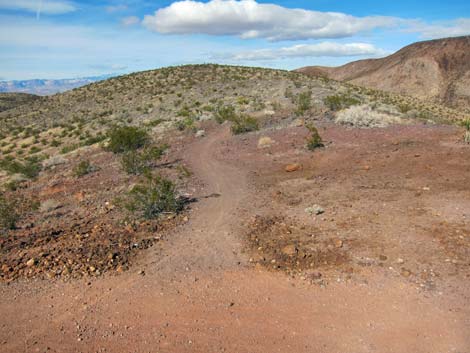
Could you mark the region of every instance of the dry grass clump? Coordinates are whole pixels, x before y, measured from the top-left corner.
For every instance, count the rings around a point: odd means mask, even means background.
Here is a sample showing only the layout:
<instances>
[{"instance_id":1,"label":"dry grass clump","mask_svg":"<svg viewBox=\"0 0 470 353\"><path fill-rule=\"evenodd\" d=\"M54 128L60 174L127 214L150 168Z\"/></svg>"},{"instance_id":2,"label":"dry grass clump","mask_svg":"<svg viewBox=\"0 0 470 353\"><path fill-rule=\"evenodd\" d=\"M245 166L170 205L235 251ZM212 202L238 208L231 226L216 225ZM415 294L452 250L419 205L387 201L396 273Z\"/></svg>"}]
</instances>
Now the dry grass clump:
<instances>
[{"instance_id":1,"label":"dry grass clump","mask_svg":"<svg viewBox=\"0 0 470 353\"><path fill-rule=\"evenodd\" d=\"M347 125L355 127L364 128L379 128L388 126L394 124L400 124L404 122L399 117L388 114L375 111L368 105L360 105L358 106L353 106L347 109L341 111L337 113L335 121L340 124Z\"/></svg>"}]
</instances>

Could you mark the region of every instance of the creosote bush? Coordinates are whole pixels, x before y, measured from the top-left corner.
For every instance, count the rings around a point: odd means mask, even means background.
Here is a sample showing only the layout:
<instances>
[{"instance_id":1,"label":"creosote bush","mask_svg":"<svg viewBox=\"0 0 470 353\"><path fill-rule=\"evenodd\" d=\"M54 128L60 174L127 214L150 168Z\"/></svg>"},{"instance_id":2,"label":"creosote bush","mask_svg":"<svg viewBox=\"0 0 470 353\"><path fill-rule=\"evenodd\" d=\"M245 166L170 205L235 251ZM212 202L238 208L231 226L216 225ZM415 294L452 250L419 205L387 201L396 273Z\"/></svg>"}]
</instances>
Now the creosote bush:
<instances>
[{"instance_id":1,"label":"creosote bush","mask_svg":"<svg viewBox=\"0 0 470 353\"><path fill-rule=\"evenodd\" d=\"M312 151L316 149L324 146L322 139L319 133L317 128L312 124L308 124L307 127L311 133L311 135L307 143L307 148Z\"/></svg>"},{"instance_id":2,"label":"creosote bush","mask_svg":"<svg viewBox=\"0 0 470 353\"><path fill-rule=\"evenodd\" d=\"M175 184L171 181L160 176L154 176L149 173L146 173L144 182L134 186L127 196L127 200L124 203L124 207L134 215L139 218L152 219L156 218L163 213L176 213L182 210L184 205L180 198L178 197Z\"/></svg>"},{"instance_id":3,"label":"creosote bush","mask_svg":"<svg viewBox=\"0 0 470 353\"><path fill-rule=\"evenodd\" d=\"M214 116L216 121L221 124L222 123L226 121L232 121L236 118L236 114L235 109L234 107L230 105L225 105L227 106L218 106L215 111Z\"/></svg>"},{"instance_id":4,"label":"creosote bush","mask_svg":"<svg viewBox=\"0 0 470 353\"><path fill-rule=\"evenodd\" d=\"M108 132L108 136L109 140L108 149L114 153L123 153L129 151L136 150L144 146L148 141L149 137L146 131L132 126L124 126L120 127L116 127L112 129Z\"/></svg>"},{"instance_id":5,"label":"creosote bush","mask_svg":"<svg viewBox=\"0 0 470 353\"><path fill-rule=\"evenodd\" d=\"M149 146L145 147L141 150L129 151L123 154L121 160L121 165L124 170L129 174L137 175L142 174L149 171L153 163L160 159L168 147L166 144L161 146Z\"/></svg>"},{"instance_id":6,"label":"creosote bush","mask_svg":"<svg viewBox=\"0 0 470 353\"><path fill-rule=\"evenodd\" d=\"M311 90L306 92L300 93L296 98L296 103L297 105L295 113L297 116L301 116L305 114L311 107L311 98L312 94Z\"/></svg>"},{"instance_id":7,"label":"creosote bush","mask_svg":"<svg viewBox=\"0 0 470 353\"><path fill-rule=\"evenodd\" d=\"M241 116L236 116L232 121L232 123L231 130L233 134L240 134L248 132L255 131L259 130L259 126L258 121L254 118L248 115L239 115Z\"/></svg>"}]
</instances>

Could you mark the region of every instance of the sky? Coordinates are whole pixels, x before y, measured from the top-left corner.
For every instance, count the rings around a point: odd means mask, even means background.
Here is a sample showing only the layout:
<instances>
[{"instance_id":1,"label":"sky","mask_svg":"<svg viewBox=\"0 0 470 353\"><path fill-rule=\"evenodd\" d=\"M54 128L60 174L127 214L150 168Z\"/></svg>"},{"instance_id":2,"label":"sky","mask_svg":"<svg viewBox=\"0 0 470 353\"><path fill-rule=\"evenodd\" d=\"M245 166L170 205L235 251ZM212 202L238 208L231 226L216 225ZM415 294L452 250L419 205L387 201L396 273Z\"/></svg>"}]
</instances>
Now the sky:
<instances>
[{"instance_id":1,"label":"sky","mask_svg":"<svg viewBox=\"0 0 470 353\"><path fill-rule=\"evenodd\" d=\"M278 0L212 0L206 1L192 0L176 1L154 0L0 0L0 80L20 80L42 78L54 79L83 77L107 74L121 74L173 65L197 63L214 63L292 69L309 65L335 66L359 59L383 57L407 45L417 41L470 34L470 0L426 1L401 0L387 1L316 0L304 1Z\"/></svg>"}]
</instances>

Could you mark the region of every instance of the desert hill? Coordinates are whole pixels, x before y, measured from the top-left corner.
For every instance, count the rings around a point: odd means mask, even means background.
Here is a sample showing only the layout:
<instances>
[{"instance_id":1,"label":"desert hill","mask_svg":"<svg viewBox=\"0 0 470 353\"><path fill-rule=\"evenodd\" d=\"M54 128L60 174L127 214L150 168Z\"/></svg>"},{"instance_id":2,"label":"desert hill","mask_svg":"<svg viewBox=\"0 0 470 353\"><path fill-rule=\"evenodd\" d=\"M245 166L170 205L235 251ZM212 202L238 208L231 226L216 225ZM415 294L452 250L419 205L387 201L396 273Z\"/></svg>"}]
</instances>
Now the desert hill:
<instances>
[{"instance_id":1,"label":"desert hill","mask_svg":"<svg viewBox=\"0 0 470 353\"><path fill-rule=\"evenodd\" d=\"M18 106L32 102L40 97L31 94L21 93L0 93L0 112L14 108Z\"/></svg>"},{"instance_id":2,"label":"desert hill","mask_svg":"<svg viewBox=\"0 0 470 353\"><path fill-rule=\"evenodd\" d=\"M354 62L338 67L304 67L296 71L316 76L325 76L337 80L348 82L367 87L396 93L410 95L422 99L430 100L456 108L470 108L470 36L441 39L414 43L385 58L362 60Z\"/></svg>"}]
</instances>

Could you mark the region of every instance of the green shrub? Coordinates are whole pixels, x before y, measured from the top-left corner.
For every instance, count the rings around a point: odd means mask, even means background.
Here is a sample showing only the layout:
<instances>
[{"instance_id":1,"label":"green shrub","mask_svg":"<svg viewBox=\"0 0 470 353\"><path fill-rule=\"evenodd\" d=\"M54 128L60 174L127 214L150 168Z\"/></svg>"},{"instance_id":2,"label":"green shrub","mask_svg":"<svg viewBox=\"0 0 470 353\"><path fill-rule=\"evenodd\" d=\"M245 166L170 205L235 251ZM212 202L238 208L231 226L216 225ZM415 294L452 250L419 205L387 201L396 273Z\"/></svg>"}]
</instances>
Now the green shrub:
<instances>
[{"instance_id":1,"label":"green shrub","mask_svg":"<svg viewBox=\"0 0 470 353\"><path fill-rule=\"evenodd\" d=\"M107 135L109 139L108 149L114 153L123 153L129 151L136 150L144 146L148 142L149 138L147 132L143 130L136 127L130 126L124 126L122 127L116 127L109 131Z\"/></svg>"},{"instance_id":2,"label":"green shrub","mask_svg":"<svg viewBox=\"0 0 470 353\"><path fill-rule=\"evenodd\" d=\"M142 174L148 171L151 167L154 162L160 159L163 154L168 147L165 145L163 146L149 146L145 148L141 151L129 151L123 154L121 160L121 165L124 171L125 171L129 174L137 175Z\"/></svg>"},{"instance_id":3,"label":"green shrub","mask_svg":"<svg viewBox=\"0 0 470 353\"><path fill-rule=\"evenodd\" d=\"M216 108L214 116L216 121L221 124L222 123L226 121L232 121L236 118L236 114L235 109L233 106L229 105L223 106L220 105Z\"/></svg>"},{"instance_id":4,"label":"green shrub","mask_svg":"<svg viewBox=\"0 0 470 353\"><path fill-rule=\"evenodd\" d=\"M299 94L296 99L296 103L297 105L295 113L297 116L301 116L305 114L311 107L311 97L312 93L313 92L309 91L308 92L304 92Z\"/></svg>"},{"instance_id":5,"label":"green shrub","mask_svg":"<svg viewBox=\"0 0 470 353\"><path fill-rule=\"evenodd\" d=\"M231 130L233 134L240 134L248 132L255 131L259 130L259 126L258 121L254 118L250 116L246 115L239 115L241 116L236 116L232 121L232 123Z\"/></svg>"},{"instance_id":6,"label":"green shrub","mask_svg":"<svg viewBox=\"0 0 470 353\"><path fill-rule=\"evenodd\" d=\"M173 182L160 176L153 176L147 173L145 182L137 185L128 193L127 198L124 204L126 209L139 218L153 219L166 212L177 212L181 211L183 207L183 203L177 196L176 188Z\"/></svg>"},{"instance_id":7,"label":"green shrub","mask_svg":"<svg viewBox=\"0 0 470 353\"><path fill-rule=\"evenodd\" d=\"M14 229L18 220L20 218L17 210L18 204L17 200L7 197L8 196L0 191L0 228L5 230Z\"/></svg>"},{"instance_id":8,"label":"green shrub","mask_svg":"<svg viewBox=\"0 0 470 353\"><path fill-rule=\"evenodd\" d=\"M324 146L322 139L317 129L313 124L308 124L307 127L311 133L311 135L309 139L308 138L307 148L312 151L316 149Z\"/></svg>"},{"instance_id":9,"label":"green shrub","mask_svg":"<svg viewBox=\"0 0 470 353\"><path fill-rule=\"evenodd\" d=\"M355 98L348 95L340 94L336 95L327 96L324 100L324 104L328 106L330 110L334 111L338 111L344 109L345 109L351 106L361 104L361 101Z\"/></svg>"}]
</instances>

